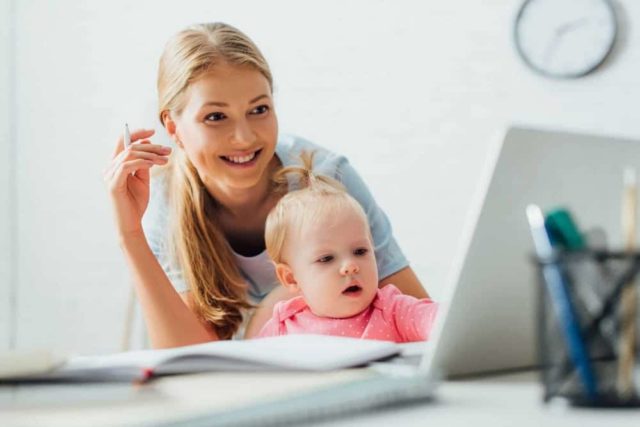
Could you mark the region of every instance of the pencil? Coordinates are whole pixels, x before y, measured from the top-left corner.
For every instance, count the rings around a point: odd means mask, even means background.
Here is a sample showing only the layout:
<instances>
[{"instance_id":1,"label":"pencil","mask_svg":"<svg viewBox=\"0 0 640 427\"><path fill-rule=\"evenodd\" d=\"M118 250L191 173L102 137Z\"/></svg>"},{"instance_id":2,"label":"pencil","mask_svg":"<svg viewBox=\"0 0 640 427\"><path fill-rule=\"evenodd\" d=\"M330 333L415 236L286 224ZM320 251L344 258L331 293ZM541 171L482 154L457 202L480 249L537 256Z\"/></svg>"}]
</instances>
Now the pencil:
<instances>
[{"instance_id":1,"label":"pencil","mask_svg":"<svg viewBox=\"0 0 640 427\"><path fill-rule=\"evenodd\" d=\"M131 138L129 128L127 123L125 123L124 128L124 148L128 148L131 144Z\"/></svg>"},{"instance_id":2,"label":"pencil","mask_svg":"<svg viewBox=\"0 0 640 427\"><path fill-rule=\"evenodd\" d=\"M628 399L634 394L633 376L634 362L636 303L636 289L634 283L628 283L622 291L621 302L621 335L619 343L619 360L617 382L617 389L620 397ZM635 168L624 168L624 182L622 216L622 228L624 235L625 250L630 254L635 250L637 203L637 181Z\"/></svg>"}]
</instances>

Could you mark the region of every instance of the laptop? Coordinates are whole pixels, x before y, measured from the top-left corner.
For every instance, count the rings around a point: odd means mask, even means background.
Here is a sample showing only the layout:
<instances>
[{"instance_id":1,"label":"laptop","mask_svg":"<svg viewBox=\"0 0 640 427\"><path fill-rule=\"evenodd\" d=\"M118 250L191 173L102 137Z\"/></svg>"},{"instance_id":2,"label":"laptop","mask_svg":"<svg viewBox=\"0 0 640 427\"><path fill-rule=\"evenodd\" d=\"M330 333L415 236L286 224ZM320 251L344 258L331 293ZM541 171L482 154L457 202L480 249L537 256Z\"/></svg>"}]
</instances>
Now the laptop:
<instances>
[{"instance_id":1,"label":"laptop","mask_svg":"<svg viewBox=\"0 0 640 427\"><path fill-rule=\"evenodd\" d=\"M285 396L236 406L232 409L216 409L204 414L163 424L169 426L240 425L272 425L295 424L402 403L432 401L439 379L531 368L536 366L535 327L536 282L531 258L532 244L525 214L525 206L536 202L543 210L561 206L573 212L581 228L602 227L610 237L612 246L620 243L620 201L624 166L640 166L640 145L636 141L563 132L511 127L497 139L489 154L484 173L465 226L455 264L440 302L440 310L430 342L407 345L404 357L373 365L368 369L336 376L335 381L320 381L317 386L307 384Z\"/></svg>"},{"instance_id":2,"label":"laptop","mask_svg":"<svg viewBox=\"0 0 640 427\"><path fill-rule=\"evenodd\" d=\"M462 240L463 244L442 300L452 303L442 323L442 336L430 364L442 367L449 377L454 377L533 367L537 364L535 320L538 282L532 261L533 244L525 213L527 205L534 203L540 206L543 212L559 207L568 208L582 231L601 229L607 237L609 248L622 248L621 211L624 168L630 166L640 170L640 142L635 140L575 133L514 127L507 130L493 150Z\"/></svg>"}]
</instances>

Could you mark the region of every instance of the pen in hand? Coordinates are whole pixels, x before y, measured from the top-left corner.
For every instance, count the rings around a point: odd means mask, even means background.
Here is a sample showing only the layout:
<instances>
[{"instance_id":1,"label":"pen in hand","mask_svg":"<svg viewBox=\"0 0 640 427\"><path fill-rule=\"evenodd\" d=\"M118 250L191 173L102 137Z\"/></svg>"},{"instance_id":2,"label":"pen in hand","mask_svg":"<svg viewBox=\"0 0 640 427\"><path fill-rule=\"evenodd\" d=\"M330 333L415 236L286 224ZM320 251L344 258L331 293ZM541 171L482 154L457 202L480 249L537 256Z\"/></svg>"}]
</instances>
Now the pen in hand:
<instances>
[{"instance_id":1,"label":"pen in hand","mask_svg":"<svg viewBox=\"0 0 640 427\"><path fill-rule=\"evenodd\" d=\"M124 128L124 148L126 149L131 146L131 137L128 125L129 124L125 123ZM134 177L136 171L134 171L129 174Z\"/></svg>"},{"instance_id":2,"label":"pen in hand","mask_svg":"<svg viewBox=\"0 0 640 427\"><path fill-rule=\"evenodd\" d=\"M129 147L131 144L131 138L129 128L127 123L125 123L124 134L124 147L125 149Z\"/></svg>"},{"instance_id":3,"label":"pen in hand","mask_svg":"<svg viewBox=\"0 0 640 427\"><path fill-rule=\"evenodd\" d=\"M151 142L148 138L156 132L152 129L142 129L134 130L132 135L126 122L122 136L119 142L118 152L127 159L134 165L133 171L129 172L125 175L139 177L138 172L149 170L149 168L155 165L166 165L168 161L168 157L172 151L171 147L151 144Z\"/></svg>"}]
</instances>

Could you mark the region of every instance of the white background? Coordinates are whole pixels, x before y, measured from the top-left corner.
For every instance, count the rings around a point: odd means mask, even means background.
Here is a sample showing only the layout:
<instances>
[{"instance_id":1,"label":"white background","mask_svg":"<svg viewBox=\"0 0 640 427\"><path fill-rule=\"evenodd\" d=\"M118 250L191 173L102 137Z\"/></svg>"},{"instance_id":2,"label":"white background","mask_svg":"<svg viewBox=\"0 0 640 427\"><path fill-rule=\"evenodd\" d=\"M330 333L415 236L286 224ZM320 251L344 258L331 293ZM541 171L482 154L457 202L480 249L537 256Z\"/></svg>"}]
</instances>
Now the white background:
<instances>
[{"instance_id":1,"label":"white background","mask_svg":"<svg viewBox=\"0 0 640 427\"><path fill-rule=\"evenodd\" d=\"M190 23L221 20L238 27L255 40L271 64L281 131L298 134L348 156L392 220L397 239L432 296L439 297L461 238L461 231L491 144L509 123L640 138L638 107L640 96L640 1L617 0L621 34L614 54L600 71L581 79L560 81L543 78L529 71L516 56L512 41L512 24L521 0L389 1L373 0L308 2L288 1L86 1L6 0L0 3L0 64L0 108L0 347L45 347L78 352L115 351L120 346L128 288L126 268L116 240L108 198L100 175L125 121L136 127L159 127L156 117L155 79L158 58L168 37Z\"/></svg>"},{"instance_id":2,"label":"white background","mask_svg":"<svg viewBox=\"0 0 640 427\"><path fill-rule=\"evenodd\" d=\"M6 347L12 341L11 334L13 328L14 308L11 304L12 291L13 287L11 274L13 269L9 266L14 262L12 251L14 244L12 240L13 214L15 210L11 203L13 197L12 190L14 186L12 180L13 173L11 169L14 143L12 143L11 126L13 117L11 105L13 100L11 92L12 78L12 68L11 64L12 52L11 4L3 0L0 4L0 63L7 64L0 67L0 348Z\"/></svg>"}]
</instances>

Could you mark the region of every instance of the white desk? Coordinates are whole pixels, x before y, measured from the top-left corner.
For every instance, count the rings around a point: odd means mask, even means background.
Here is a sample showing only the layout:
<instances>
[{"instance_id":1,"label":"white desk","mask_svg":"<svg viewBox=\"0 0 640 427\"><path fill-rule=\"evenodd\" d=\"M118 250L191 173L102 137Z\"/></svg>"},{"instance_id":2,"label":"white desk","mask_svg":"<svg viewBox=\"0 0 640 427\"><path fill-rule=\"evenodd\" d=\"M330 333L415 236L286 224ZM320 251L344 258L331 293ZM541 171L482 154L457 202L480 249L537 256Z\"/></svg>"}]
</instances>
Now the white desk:
<instances>
[{"instance_id":1,"label":"white desk","mask_svg":"<svg viewBox=\"0 0 640 427\"><path fill-rule=\"evenodd\" d=\"M200 413L220 407L240 406L251 397L274 397L327 382L366 375L366 370L351 370L326 374L280 373L213 373L160 379L143 386L129 386L125 385L100 387L84 385L43 390L34 388L10 389L0 386L0 425L4 427L13 426L106 426L140 424ZM413 426L529 426L614 426L619 427L640 425L640 410L602 410L578 409L542 405L536 374L528 373L461 381L445 382L437 389L435 402L394 408L322 422L316 425L359 426Z\"/></svg>"},{"instance_id":2,"label":"white desk","mask_svg":"<svg viewBox=\"0 0 640 427\"><path fill-rule=\"evenodd\" d=\"M438 388L435 401L425 405L417 405L405 407L400 410L390 410L343 419L328 423L317 423L318 426L330 425L335 426L387 426L392 425L403 426L438 426L455 427L460 426L517 427L538 426L551 427L555 426L598 427L611 426L619 427L640 425L640 409L612 409L604 410L573 408L557 404L544 405L541 398L541 387L536 373L524 373L461 381L447 381Z\"/></svg>"}]
</instances>

